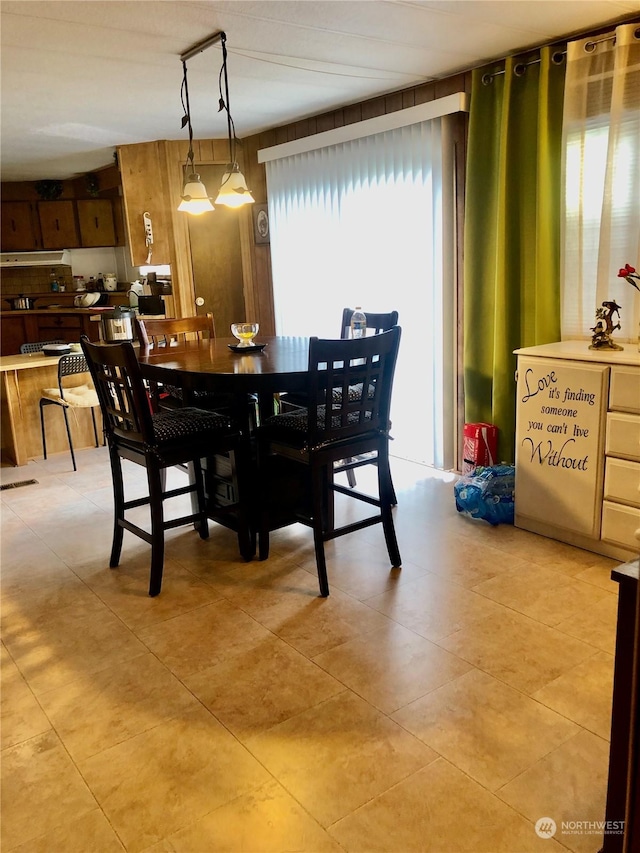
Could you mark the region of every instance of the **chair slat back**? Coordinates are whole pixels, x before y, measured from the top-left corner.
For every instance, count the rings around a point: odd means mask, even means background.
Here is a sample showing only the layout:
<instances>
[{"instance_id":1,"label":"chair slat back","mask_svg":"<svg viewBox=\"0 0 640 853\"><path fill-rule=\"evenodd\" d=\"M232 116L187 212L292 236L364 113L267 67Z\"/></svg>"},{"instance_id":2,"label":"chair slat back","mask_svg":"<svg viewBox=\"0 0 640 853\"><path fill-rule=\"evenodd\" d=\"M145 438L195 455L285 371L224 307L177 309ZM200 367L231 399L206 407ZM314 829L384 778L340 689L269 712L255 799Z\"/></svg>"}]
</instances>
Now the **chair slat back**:
<instances>
[{"instance_id":1,"label":"chair slat back","mask_svg":"<svg viewBox=\"0 0 640 853\"><path fill-rule=\"evenodd\" d=\"M351 340L330 340L310 339L309 360L308 446L316 447L326 443L344 440L368 433L387 431L389 422L389 414L394 373L401 333L400 326L374 336Z\"/></svg>"},{"instance_id":2,"label":"chair slat back","mask_svg":"<svg viewBox=\"0 0 640 853\"><path fill-rule=\"evenodd\" d=\"M69 386L64 381L65 377L81 374L85 374L90 372L85 356L81 354L68 354L60 357L58 364L58 383L60 391L62 397L64 397L64 392Z\"/></svg>"},{"instance_id":3,"label":"chair slat back","mask_svg":"<svg viewBox=\"0 0 640 853\"><path fill-rule=\"evenodd\" d=\"M38 352L42 352L45 346L55 344L63 344L68 343L64 340L60 339L36 342L29 342L21 344L19 350L20 354L26 354Z\"/></svg>"},{"instance_id":4,"label":"chair slat back","mask_svg":"<svg viewBox=\"0 0 640 853\"><path fill-rule=\"evenodd\" d=\"M143 442L149 445L154 444L154 432L149 402L133 345L129 342L114 344L92 344L86 336L81 336L81 344L99 398L105 429L110 440L117 439L128 439L134 442Z\"/></svg>"},{"instance_id":5,"label":"chair slat back","mask_svg":"<svg viewBox=\"0 0 640 853\"><path fill-rule=\"evenodd\" d=\"M135 318L140 342L144 350L161 346L169 346L173 343L181 343L188 339L215 338L215 327L213 314L209 314L181 318L159 319L148 319L141 317Z\"/></svg>"},{"instance_id":6,"label":"chair slat back","mask_svg":"<svg viewBox=\"0 0 640 853\"><path fill-rule=\"evenodd\" d=\"M398 323L398 311L394 311L386 313L379 313L365 312L366 322L366 335L376 335L388 331ZM345 308L343 312L340 336L341 340L350 338L350 327L351 319L355 309Z\"/></svg>"}]
</instances>

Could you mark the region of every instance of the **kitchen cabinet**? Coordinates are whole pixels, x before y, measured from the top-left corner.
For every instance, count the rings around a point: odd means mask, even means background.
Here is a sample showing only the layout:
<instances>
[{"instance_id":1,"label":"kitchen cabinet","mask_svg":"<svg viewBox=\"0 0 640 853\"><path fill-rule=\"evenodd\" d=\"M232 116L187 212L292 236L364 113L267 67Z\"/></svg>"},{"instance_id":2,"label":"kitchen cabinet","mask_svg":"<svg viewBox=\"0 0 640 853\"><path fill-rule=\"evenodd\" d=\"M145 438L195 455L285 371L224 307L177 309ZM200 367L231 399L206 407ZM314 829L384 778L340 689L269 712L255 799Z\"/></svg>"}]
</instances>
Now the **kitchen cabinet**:
<instances>
[{"instance_id":1,"label":"kitchen cabinet","mask_svg":"<svg viewBox=\"0 0 640 853\"><path fill-rule=\"evenodd\" d=\"M61 340L69 342L78 342L82 334L86 334L91 341L99 341L101 332L100 313L86 309L73 308L56 310L44 309L40 310L36 309L20 311L2 311L0 315L1 321L1 352L2 356L18 354L21 343L51 340Z\"/></svg>"},{"instance_id":2,"label":"kitchen cabinet","mask_svg":"<svg viewBox=\"0 0 640 853\"><path fill-rule=\"evenodd\" d=\"M81 247L85 248L117 245L112 204L110 199L88 199L77 201L77 208Z\"/></svg>"},{"instance_id":3,"label":"kitchen cabinet","mask_svg":"<svg viewBox=\"0 0 640 853\"><path fill-rule=\"evenodd\" d=\"M627 560L637 554L638 545L635 532L640 526L640 354L633 344L626 344L624 350L589 350L589 341L567 341L517 350L518 360L516 450L515 525L611 557Z\"/></svg>"},{"instance_id":4,"label":"kitchen cabinet","mask_svg":"<svg viewBox=\"0 0 640 853\"><path fill-rule=\"evenodd\" d=\"M57 249L80 247L79 234L76 222L74 201L47 201L38 203L38 213L42 236L42 245L44 249Z\"/></svg>"},{"instance_id":5,"label":"kitchen cabinet","mask_svg":"<svg viewBox=\"0 0 640 853\"><path fill-rule=\"evenodd\" d=\"M36 250L41 248L39 233L36 216L35 206L30 202L12 201L10 202L2 202L1 209L1 234L0 238L2 251L23 251Z\"/></svg>"},{"instance_id":6,"label":"kitchen cabinet","mask_svg":"<svg viewBox=\"0 0 640 853\"><path fill-rule=\"evenodd\" d=\"M174 201L167 190L166 167L166 146L162 141L124 146L117 148L123 194L126 232L132 266L145 265L149 249L146 244L143 214L147 211L151 217L153 233L152 258L150 262L155 265L172 264L171 249L173 237L173 228L170 206Z\"/></svg>"}]
</instances>

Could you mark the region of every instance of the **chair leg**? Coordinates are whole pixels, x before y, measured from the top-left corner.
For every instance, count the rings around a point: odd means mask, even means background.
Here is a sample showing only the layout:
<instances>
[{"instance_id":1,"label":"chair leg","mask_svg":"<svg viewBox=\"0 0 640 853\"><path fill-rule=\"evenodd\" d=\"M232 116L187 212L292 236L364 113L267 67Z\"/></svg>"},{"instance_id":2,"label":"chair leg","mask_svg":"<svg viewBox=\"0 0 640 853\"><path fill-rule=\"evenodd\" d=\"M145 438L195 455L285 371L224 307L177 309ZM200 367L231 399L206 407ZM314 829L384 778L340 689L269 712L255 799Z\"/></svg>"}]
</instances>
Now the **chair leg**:
<instances>
[{"instance_id":1,"label":"chair leg","mask_svg":"<svg viewBox=\"0 0 640 853\"><path fill-rule=\"evenodd\" d=\"M311 476L312 480L312 501L314 542L317 570L321 596L326 598L329 594L329 588L324 548L323 519L325 508L324 494L328 476L324 466L312 466Z\"/></svg>"},{"instance_id":2,"label":"chair leg","mask_svg":"<svg viewBox=\"0 0 640 853\"><path fill-rule=\"evenodd\" d=\"M149 595L153 597L158 595L161 591L164 561L164 526L163 493L161 470L158 466L148 459L147 464L147 474L150 498L151 531L152 543Z\"/></svg>"},{"instance_id":3,"label":"chair leg","mask_svg":"<svg viewBox=\"0 0 640 853\"><path fill-rule=\"evenodd\" d=\"M390 471L388 449L378 451L377 469L378 473L378 481L381 509L381 516L386 545L391 563L394 568L400 567L402 563L396 536L392 510L392 499L395 495Z\"/></svg>"},{"instance_id":4,"label":"chair leg","mask_svg":"<svg viewBox=\"0 0 640 853\"><path fill-rule=\"evenodd\" d=\"M350 488L354 488L356 485L356 478L354 470L349 467L346 471L348 484ZM349 459L345 461L350 461Z\"/></svg>"},{"instance_id":5,"label":"chair leg","mask_svg":"<svg viewBox=\"0 0 640 853\"><path fill-rule=\"evenodd\" d=\"M66 406L63 406L62 408L65 424L68 440L71 457L74 471L77 471L77 469L70 428Z\"/></svg>"},{"instance_id":6,"label":"chair leg","mask_svg":"<svg viewBox=\"0 0 640 853\"><path fill-rule=\"evenodd\" d=\"M46 438L44 418L44 400L41 399L39 404L40 410L41 429L43 446L43 452L44 458L46 461L47 457Z\"/></svg>"},{"instance_id":7,"label":"chair leg","mask_svg":"<svg viewBox=\"0 0 640 853\"><path fill-rule=\"evenodd\" d=\"M91 413L95 443L96 448L99 447L99 442L97 429L97 425L95 416L95 412L93 408L90 409Z\"/></svg>"},{"instance_id":8,"label":"chair leg","mask_svg":"<svg viewBox=\"0 0 640 853\"><path fill-rule=\"evenodd\" d=\"M109 450L112 475L112 479L114 502L114 524L112 545L112 549L110 559L110 568L115 568L119 564L123 541L124 529L120 523L124 518L124 490L121 460L116 450L110 446Z\"/></svg>"},{"instance_id":9,"label":"chair leg","mask_svg":"<svg viewBox=\"0 0 640 853\"><path fill-rule=\"evenodd\" d=\"M196 491L197 506L193 511L198 513L199 518L196 524L196 528L201 539L205 540L209 538L209 531L208 520L206 512L206 502L205 498L203 477L201 460L195 460L189 465L190 471L190 477L192 470Z\"/></svg>"}]
</instances>

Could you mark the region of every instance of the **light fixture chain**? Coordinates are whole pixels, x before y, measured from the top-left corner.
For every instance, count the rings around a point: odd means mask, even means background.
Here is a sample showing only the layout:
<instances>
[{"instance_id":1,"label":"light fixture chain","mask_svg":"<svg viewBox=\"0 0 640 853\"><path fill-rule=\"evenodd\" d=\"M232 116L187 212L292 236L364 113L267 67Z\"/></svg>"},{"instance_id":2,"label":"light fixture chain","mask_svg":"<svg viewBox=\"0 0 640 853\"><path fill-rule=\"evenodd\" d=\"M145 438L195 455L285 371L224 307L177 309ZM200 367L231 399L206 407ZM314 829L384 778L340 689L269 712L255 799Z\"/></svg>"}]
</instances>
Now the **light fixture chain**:
<instances>
[{"instance_id":1,"label":"light fixture chain","mask_svg":"<svg viewBox=\"0 0 640 853\"><path fill-rule=\"evenodd\" d=\"M191 172L195 171L194 167L193 134L191 121L189 95L187 76L187 64L185 60L182 61L183 69L183 81L181 95L184 95L183 102L183 108L185 111L185 116L187 120L189 140L189 148L187 156L187 161L191 163ZM183 118L183 128L184 126L184 116Z\"/></svg>"},{"instance_id":2,"label":"light fixture chain","mask_svg":"<svg viewBox=\"0 0 640 853\"><path fill-rule=\"evenodd\" d=\"M233 124L230 111L228 79L227 64L226 34L223 33L221 39L223 61L222 68L224 77L225 95L225 107L227 116L229 147L229 155L231 164L235 163L235 127L231 128Z\"/></svg>"}]
</instances>

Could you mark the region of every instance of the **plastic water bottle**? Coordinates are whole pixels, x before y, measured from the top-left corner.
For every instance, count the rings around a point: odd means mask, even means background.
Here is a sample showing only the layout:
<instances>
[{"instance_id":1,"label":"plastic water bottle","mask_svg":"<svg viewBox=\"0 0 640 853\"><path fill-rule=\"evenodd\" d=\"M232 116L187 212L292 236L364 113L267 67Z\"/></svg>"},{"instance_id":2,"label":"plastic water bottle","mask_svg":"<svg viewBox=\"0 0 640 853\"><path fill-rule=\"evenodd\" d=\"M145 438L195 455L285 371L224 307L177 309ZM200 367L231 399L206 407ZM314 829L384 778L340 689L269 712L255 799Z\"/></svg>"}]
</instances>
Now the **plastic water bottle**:
<instances>
[{"instance_id":1,"label":"plastic water bottle","mask_svg":"<svg viewBox=\"0 0 640 853\"><path fill-rule=\"evenodd\" d=\"M366 334L366 316L362 311L361 306L356 306L351 318L350 325L351 338L363 338Z\"/></svg>"}]
</instances>

